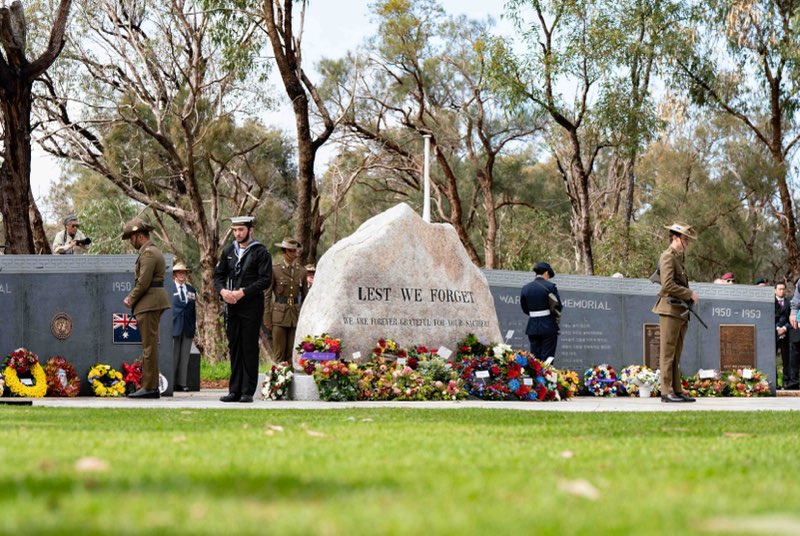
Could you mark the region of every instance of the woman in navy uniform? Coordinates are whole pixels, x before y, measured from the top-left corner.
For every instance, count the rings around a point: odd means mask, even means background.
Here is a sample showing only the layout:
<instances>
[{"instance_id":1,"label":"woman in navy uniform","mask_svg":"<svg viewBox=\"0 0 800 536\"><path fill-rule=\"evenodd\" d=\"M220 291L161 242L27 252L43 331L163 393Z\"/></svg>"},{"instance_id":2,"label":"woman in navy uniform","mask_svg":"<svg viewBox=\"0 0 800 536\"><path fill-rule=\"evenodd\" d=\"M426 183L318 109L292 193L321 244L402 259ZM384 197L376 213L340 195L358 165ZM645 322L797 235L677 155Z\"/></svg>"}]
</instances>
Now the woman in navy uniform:
<instances>
[{"instance_id":1,"label":"woman in navy uniform","mask_svg":"<svg viewBox=\"0 0 800 536\"><path fill-rule=\"evenodd\" d=\"M226 305L226 326L231 364L231 374L228 394L219 399L224 402L252 402L258 381L259 335L264 313L264 292L270 286L272 275L272 258L265 246L253 238L253 216L231 217L231 226L235 241L224 248L214 273L214 286Z\"/></svg>"},{"instance_id":2,"label":"woman in navy uniform","mask_svg":"<svg viewBox=\"0 0 800 536\"><path fill-rule=\"evenodd\" d=\"M551 312L549 295L553 294L557 301L556 310L560 312L563 307L555 284L549 280L556 275L548 262L537 262L533 270L536 276L534 280L523 287L521 294L520 304L523 311L529 318L526 330L530 343L530 352L536 357L542 359L554 357L559 333L559 326L557 320Z\"/></svg>"}]
</instances>

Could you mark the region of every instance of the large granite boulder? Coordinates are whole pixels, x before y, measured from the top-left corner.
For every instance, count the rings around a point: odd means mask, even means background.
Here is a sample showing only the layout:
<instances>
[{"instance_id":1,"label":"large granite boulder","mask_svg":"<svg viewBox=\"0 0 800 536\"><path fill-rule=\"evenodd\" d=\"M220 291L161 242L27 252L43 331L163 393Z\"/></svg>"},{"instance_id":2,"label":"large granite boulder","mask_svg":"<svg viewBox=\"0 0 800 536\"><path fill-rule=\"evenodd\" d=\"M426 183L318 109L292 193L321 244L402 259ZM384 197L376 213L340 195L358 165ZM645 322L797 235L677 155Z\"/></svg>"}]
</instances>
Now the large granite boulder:
<instances>
[{"instance_id":1,"label":"large granite boulder","mask_svg":"<svg viewBox=\"0 0 800 536\"><path fill-rule=\"evenodd\" d=\"M371 350L380 337L393 339L402 345L422 344L431 347L447 346L451 348L469 332L497 343L502 339L492 296L486 278L471 261L451 224L428 224L406 204L400 204L364 222L355 233L333 245L318 262L315 282L302 308L297 328L295 345L305 336L327 333L342 340L342 358L363 362L371 360ZM294 355L295 366L300 356ZM352 358L359 351L360 357Z\"/></svg>"}]
</instances>

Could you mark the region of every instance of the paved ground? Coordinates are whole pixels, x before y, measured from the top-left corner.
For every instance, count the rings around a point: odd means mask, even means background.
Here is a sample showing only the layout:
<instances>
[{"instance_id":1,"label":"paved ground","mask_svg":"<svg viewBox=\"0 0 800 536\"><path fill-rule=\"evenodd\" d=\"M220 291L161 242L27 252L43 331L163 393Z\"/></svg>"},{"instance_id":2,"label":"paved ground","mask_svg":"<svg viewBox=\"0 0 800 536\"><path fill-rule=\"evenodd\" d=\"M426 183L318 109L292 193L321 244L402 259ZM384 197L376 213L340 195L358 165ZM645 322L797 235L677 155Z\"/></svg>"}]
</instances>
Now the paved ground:
<instances>
[{"instance_id":1,"label":"paved ground","mask_svg":"<svg viewBox=\"0 0 800 536\"><path fill-rule=\"evenodd\" d=\"M608 398L579 397L566 402L498 402L476 401L446 402L357 402L347 403L292 401L267 401L257 400L251 404L219 402L219 397L225 394L225 390L203 390L190 393L177 393L172 397L166 397L156 400L133 400L125 398L113 399L92 397L66 398L45 398L32 400L33 406L50 407L113 408L157 408L200 409L207 408L237 410L281 410L290 409L313 410L352 408L389 408L393 407L446 409L479 408L513 409L526 411L613 412L634 411L800 411L800 396L783 396L753 399L735 398L711 398L699 399L694 403L662 403L659 398L644 399L623 397ZM23 399L2 398L2 402L19 401Z\"/></svg>"}]
</instances>

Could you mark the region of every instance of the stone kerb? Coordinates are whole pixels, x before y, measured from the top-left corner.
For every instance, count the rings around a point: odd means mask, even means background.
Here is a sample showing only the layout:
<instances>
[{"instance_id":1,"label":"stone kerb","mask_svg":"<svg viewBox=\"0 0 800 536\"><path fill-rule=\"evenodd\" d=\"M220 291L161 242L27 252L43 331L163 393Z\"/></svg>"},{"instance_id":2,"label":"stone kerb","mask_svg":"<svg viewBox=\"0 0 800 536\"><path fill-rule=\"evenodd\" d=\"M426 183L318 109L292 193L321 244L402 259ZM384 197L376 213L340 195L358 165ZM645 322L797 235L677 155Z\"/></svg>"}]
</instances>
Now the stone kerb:
<instances>
[{"instance_id":1,"label":"stone kerb","mask_svg":"<svg viewBox=\"0 0 800 536\"><path fill-rule=\"evenodd\" d=\"M305 336L326 333L343 340L342 358L362 363L370 360L372 349L379 338L391 338L404 345L451 346L470 332L492 341L500 341L501 337L493 300L486 278L470 260L451 225L426 223L407 204L400 204L362 223L355 233L333 245L318 262L315 282L301 310L296 333L295 346ZM294 355L295 367L300 356Z\"/></svg>"}]
</instances>

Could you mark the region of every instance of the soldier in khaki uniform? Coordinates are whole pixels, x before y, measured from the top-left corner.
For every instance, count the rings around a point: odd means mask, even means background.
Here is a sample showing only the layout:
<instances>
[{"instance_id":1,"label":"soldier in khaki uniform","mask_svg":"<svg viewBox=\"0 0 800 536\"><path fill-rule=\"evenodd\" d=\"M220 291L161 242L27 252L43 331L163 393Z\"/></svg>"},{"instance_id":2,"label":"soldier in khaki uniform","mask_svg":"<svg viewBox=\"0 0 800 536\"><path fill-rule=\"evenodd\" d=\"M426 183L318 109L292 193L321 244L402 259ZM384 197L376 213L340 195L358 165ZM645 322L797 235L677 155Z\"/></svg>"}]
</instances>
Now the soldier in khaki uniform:
<instances>
[{"instance_id":1,"label":"soldier in khaki uniform","mask_svg":"<svg viewBox=\"0 0 800 536\"><path fill-rule=\"evenodd\" d=\"M688 278L684 265L684 253L689 243L698 237L690 225L675 223L664 227L669 230L670 245L661 255L659 261L660 285L659 297L652 311L659 315L660 341L661 402L693 402L694 398L682 392L680 373L680 361L685 334L688 328L689 304L695 305L699 303L699 295L688 287Z\"/></svg>"},{"instance_id":2,"label":"soldier in khaki uniform","mask_svg":"<svg viewBox=\"0 0 800 536\"><path fill-rule=\"evenodd\" d=\"M134 398L160 398L158 380L159 376L158 357L159 325L161 316L170 306L168 297L164 288L165 272L165 259L162 253L150 240L150 226L140 218L134 218L124 225L122 238L130 240L131 245L140 252L135 265L135 281L134 288L124 300L125 306L131 309L136 318L142 341L142 379L141 388L128 396Z\"/></svg>"},{"instance_id":3,"label":"soldier in khaki uniform","mask_svg":"<svg viewBox=\"0 0 800 536\"><path fill-rule=\"evenodd\" d=\"M273 266L273 279L265 299L265 324L272 333L272 345L273 357L276 362L291 363L295 333L301 305L307 294L308 290L306 268L299 263L298 257L302 247L297 240L290 238L284 238L282 242L274 245L282 249L283 258L282 262Z\"/></svg>"}]
</instances>

